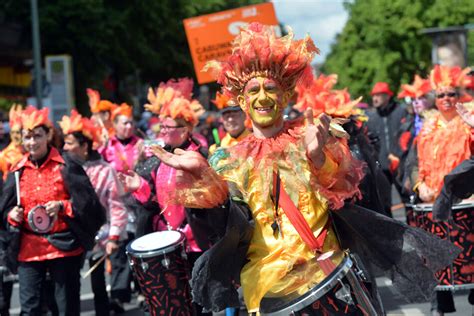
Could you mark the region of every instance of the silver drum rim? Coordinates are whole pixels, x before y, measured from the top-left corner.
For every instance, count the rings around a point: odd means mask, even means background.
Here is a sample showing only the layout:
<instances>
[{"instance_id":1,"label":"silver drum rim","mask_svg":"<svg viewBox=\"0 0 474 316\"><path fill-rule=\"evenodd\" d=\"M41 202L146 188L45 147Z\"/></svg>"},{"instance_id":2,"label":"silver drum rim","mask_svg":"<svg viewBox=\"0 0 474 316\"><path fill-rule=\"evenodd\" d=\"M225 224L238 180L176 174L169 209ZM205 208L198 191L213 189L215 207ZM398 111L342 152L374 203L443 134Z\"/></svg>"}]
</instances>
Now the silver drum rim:
<instances>
[{"instance_id":1,"label":"silver drum rim","mask_svg":"<svg viewBox=\"0 0 474 316\"><path fill-rule=\"evenodd\" d=\"M352 260L347 256L346 256L341 264L337 268L336 270L332 272L330 276L324 280L324 284L321 283L303 295L305 297L297 302L291 305L277 311L270 312L260 309L260 314L263 316L286 316L290 315L294 312L298 312L308 306L312 303L318 300L322 297L337 284L338 284L341 278L346 275L351 268L353 264Z\"/></svg>"},{"instance_id":2,"label":"silver drum rim","mask_svg":"<svg viewBox=\"0 0 474 316\"><path fill-rule=\"evenodd\" d=\"M131 244L137 239L135 239L128 243L127 247L126 248L126 253L129 257L138 258L145 258L154 257L172 252L180 247L184 246L185 238L185 234L179 231L175 231L179 233L180 233L180 238L174 243L170 245L163 248L156 249L144 251L138 251L131 248Z\"/></svg>"}]
</instances>

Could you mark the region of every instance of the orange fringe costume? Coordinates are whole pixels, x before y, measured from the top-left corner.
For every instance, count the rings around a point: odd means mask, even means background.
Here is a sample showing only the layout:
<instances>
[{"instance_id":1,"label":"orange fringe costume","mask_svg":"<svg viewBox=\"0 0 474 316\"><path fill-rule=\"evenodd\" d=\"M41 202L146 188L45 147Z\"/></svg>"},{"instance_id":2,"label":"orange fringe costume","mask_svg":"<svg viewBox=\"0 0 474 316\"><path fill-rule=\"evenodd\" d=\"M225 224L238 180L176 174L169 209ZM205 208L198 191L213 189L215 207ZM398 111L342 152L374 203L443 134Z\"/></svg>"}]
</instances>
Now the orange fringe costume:
<instances>
[{"instance_id":1,"label":"orange fringe costume","mask_svg":"<svg viewBox=\"0 0 474 316\"><path fill-rule=\"evenodd\" d=\"M206 208L224 203L222 191L227 190L226 181L242 195L241 199L249 206L255 221L255 227L247 255L248 263L241 269L241 282L245 302L250 313L258 311L262 297L279 297L291 294L301 295L320 282L327 276L317 261L319 255L306 244L281 208L276 216L270 193L275 170L279 171L282 185L310 228L315 237L322 233L326 234L322 244L322 252L335 252L329 260L336 266L342 261L343 254L333 230L327 226L329 214L328 207L340 208L344 200L359 194L358 185L362 177L362 164L351 156L346 139L331 137L324 149L326 156L325 164L317 170L307 157L304 141L306 128L303 121L286 122L282 130L275 137L261 139L251 135L232 147L218 149L208 162L215 171L204 168L200 179L190 179L189 183L194 182L190 189L183 184L176 197L180 203L191 207ZM260 76L275 79L283 91L292 91L299 82L312 83L311 60L318 50L308 36L303 40L293 40L291 29L287 36L278 39L270 27L253 22L240 32L233 44L233 52L227 61L209 63L205 68L213 70L226 95L235 98L241 94L248 80ZM282 234L276 238L272 225L278 216Z\"/></svg>"},{"instance_id":2,"label":"orange fringe costume","mask_svg":"<svg viewBox=\"0 0 474 316\"><path fill-rule=\"evenodd\" d=\"M430 188L435 191L435 199L439 194L442 188L444 177L463 161L471 156L472 152L473 139L471 137L471 131L467 124L458 116L448 122L443 119L440 113L437 113L425 121L417 139L417 145L419 164L419 177L417 187L422 181ZM460 88L464 86L466 81L465 74L469 72L468 68L463 70L459 67L449 67L436 65L431 72L430 77L431 85L433 89L438 89L442 87L449 87Z\"/></svg>"}]
</instances>

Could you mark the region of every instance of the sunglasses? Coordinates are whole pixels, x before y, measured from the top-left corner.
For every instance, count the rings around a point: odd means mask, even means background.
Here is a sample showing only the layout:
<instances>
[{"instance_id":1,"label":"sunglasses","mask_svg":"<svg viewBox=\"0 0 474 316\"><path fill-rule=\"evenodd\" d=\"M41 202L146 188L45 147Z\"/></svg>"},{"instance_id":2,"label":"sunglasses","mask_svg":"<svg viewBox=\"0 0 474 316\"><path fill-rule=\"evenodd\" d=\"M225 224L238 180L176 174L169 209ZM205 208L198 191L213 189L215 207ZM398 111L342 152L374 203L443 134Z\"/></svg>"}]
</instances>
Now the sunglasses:
<instances>
[{"instance_id":1,"label":"sunglasses","mask_svg":"<svg viewBox=\"0 0 474 316\"><path fill-rule=\"evenodd\" d=\"M453 97L457 96L457 93L453 92L449 92L451 93L441 93L436 96L439 99L441 99L445 97L445 96L449 97Z\"/></svg>"}]
</instances>

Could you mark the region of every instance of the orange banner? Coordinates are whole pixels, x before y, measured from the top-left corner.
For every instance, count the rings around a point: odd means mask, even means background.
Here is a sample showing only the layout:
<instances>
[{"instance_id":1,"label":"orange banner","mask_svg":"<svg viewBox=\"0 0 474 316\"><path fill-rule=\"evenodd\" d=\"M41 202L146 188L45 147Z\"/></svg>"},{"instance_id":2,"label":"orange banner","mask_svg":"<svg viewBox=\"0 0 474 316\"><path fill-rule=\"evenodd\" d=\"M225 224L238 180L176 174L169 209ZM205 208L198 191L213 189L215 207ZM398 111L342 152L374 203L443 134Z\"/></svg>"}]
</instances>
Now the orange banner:
<instances>
[{"instance_id":1,"label":"orange banner","mask_svg":"<svg viewBox=\"0 0 474 316\"><path fill-rule=\"evenodd\" d=\"M201 71L207 61L215 59L221 60L231 54L231 43L238 33L241 27L252 22L259 22L266 25L278 25L273 3L268 3L258 4L201 16L185 19L183 21L188 42L190 49L195 71L199 84L202 84L214 81L209 73Z\"/></svg>"}]
</instances>

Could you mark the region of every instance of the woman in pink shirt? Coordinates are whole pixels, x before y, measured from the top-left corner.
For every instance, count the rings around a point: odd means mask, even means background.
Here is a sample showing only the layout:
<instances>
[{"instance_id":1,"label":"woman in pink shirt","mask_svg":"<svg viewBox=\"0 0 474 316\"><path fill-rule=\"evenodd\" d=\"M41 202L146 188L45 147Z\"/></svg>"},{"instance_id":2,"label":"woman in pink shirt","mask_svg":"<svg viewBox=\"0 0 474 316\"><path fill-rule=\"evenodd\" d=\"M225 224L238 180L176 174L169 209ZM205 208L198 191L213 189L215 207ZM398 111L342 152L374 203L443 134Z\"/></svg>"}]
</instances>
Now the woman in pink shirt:
<instances>
[{"instance_id":1,"label":"woman in pink shirt","mask_svg":"<svg viewBox=\"0 0 474 316\"><path fill-rule=\"evenodd\" d=\"M99 131L90 120L81 117L74 109L70 117L64 116L61 122L59 122L65 136L64 141L64 149L79 160L88 176L97 194L101 203L107 211L107 222L100 230L105 236L100 237L89 258L90 267L94 265L103 255L111 256L117 256L117 252L127 239L126 227L128 220L127 211L123 202L124 190L113 167L102 159L98 152L93 149L93 143L99 140ZM91 282L94 295L94 302L96 315L109 315L109 301L106 289L104 262L91 274ZM117 266L114 259L112 266L112 293L128 285L121 285L117 276L123 269L122 265Z\"/></svg>"}]
</instances>

